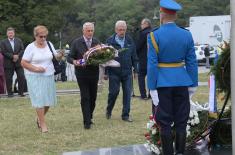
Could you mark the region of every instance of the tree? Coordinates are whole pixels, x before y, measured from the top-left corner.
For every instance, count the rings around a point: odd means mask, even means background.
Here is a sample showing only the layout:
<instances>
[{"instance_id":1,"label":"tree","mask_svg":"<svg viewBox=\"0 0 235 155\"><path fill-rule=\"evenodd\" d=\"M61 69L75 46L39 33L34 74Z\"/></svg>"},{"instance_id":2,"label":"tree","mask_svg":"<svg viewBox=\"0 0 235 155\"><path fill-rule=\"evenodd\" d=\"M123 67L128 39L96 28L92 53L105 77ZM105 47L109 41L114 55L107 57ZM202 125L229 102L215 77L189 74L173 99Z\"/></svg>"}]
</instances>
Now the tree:
<instances>
[{"instance_id":1,"label":"tree","mask_svg":"<svg viewBox=\"0 0 235 155\"><path fill-rule=\"evenodd\" d=\"M159 0L42 0L0 0L0 20L1 22L0 33L5 34L7 27L11 26L16 28L16 34L23 40L26 45L33 40L33 29L36 25L41 24L46 25L49 30L48 40L52 41L57 48L59 44L60 38L56 37L55 33L61 32L62 36L62 43L64 44L71 43L74 38L82 35L82 25L87 21L95 23L95 36L103 42L114 32L114 25L117 20L125 20L128 25L128 32L135 38L136 33L139 29L140 23L143 18L148 18L152 21L154 26L159 26L159 20L153 20L154 12L158 17L159 4ZM183 10L179 11L177 23L181 26L186 27L189 25L189 17L193 16L216 15L220 15L229 14L229 0L220 1L222 0L176 0L183 5ZM0 39L5 38L5 35L0 35Z\"/></svg>"}]
</instances>

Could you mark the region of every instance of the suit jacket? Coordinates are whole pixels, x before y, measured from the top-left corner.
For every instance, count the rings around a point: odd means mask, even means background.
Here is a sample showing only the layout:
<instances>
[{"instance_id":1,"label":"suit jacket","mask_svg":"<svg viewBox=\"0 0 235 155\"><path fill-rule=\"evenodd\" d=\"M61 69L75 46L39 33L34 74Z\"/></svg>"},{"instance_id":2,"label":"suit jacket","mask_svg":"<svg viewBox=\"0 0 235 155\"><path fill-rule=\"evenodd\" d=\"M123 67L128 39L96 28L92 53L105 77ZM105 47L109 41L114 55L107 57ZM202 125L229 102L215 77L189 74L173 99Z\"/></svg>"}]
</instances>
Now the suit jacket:
<instances>
[{"instance_id":1,"label":"suit jacket","mask_svg":"<svg viewBox=\"0 0 235 155\"><path fill-rule=\"evenodd\" d=\"M120 67L106 67L106 73L108 73L110 75L126 76L132 74L132 68L134 68L134 72L137 73L137 61L136 48L134 42L130 36L126 34L125 36L125 40L124 47L122 48L126 48L126 51L121 52L117 55L119 56L113 59L120 63ZM116 33L111 36L111 37L107 39L107 44L112 46L117 49L121 49L121 46L116 42L115 37L117 35Z\"/></svg>"},{"instance_id":2,"label":"suit jacket","mask_svg":"<svg viewBox=\"0 0 235 155\"><path fill-rule=\"evenodd\" d=\"M2 53L4 57L4 68L10 68L17 67L21 67L21 64L20 64L22 56L23 56L24 49L23 42L22 43L21 39L15 37L14 40L14 52L13 50L9 40L8 39L8 38L2 41L1 43L1 47ZM13 62L13 55L19 55L19 59L15 62Z\"/></svg>"},{"instance_id":3,"label":"suit jacket","mask_svg":"<svg viewBox=\"0 0 235 155\"><path fill-rule=\"evenodd\" d=\"M72 64L73 64L73 60L75 60L82 59L84 54L88 49L86 45L86 43L83 37L82 35L82 37L75 39L72 43L71 49L69 55L68 53L67 61ZM78 77L93 77L98 78L99 74L99 67L97 66L87 65L84 67L80 67L76 66L75 69L75 75ZM97 39L93 37L91 47L93 47L100 43Z\"/></svg>"}]
</instances>

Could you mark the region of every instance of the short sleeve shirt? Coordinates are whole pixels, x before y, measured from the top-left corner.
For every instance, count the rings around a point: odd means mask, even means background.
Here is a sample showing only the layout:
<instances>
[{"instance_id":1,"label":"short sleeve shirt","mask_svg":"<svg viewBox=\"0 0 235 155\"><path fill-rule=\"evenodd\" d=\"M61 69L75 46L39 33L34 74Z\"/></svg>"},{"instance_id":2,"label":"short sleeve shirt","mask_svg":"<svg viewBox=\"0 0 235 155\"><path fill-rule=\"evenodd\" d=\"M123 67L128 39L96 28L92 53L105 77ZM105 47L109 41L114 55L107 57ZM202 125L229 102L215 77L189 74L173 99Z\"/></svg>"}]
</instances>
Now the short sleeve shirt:
<instances>
[{"instance_id":1,"label":"short sleeve shirt","mask_svg":"<svg viewBox=\"0 0 235 155\"><path fill-rule=\"evenodd\" d=\"M31 64L37 67L41 67L45 68L46 71L43 73L39 73L30 71L24 68L25 74L32 74L36 75L41 74L46 76L49 75L53 75L55 70L52 62L52 57L53 59L52 53L47 45L43 48L38 48L35 44L35 42L32 42L27 46L23 55L22 59L27 61ZM52 48L53 53L56 54L56 51L51 42L50 44Z\"/></svg>"}]
</instances>

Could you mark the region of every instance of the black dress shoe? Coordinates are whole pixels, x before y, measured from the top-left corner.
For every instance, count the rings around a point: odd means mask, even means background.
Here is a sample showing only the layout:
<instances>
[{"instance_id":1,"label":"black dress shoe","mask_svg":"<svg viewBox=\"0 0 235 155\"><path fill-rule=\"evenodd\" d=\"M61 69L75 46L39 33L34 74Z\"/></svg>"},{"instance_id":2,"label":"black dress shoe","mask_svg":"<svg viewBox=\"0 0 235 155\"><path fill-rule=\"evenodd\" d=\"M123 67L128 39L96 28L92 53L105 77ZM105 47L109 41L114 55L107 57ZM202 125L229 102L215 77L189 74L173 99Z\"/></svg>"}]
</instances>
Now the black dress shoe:
<instances>
[{"instance_id":1,"label":"black dress shoe","mask_svg":"<svg viewBox=\"0 0 235 155\"><path fill-rule=\"evenodd\" d=\"M111 114L106 113L106 119L111 119Z\"/></svg>"},{"instance_id":2,"label":"black dress shoe","mask_svg":"<svg viewBox=\"0 0 235 155\"><path fill-rule=\"evenodd\" d=\"M141 100L148 100L150 98L146 97L140 97Z\"/></svg>"},{"instance_id":3,"label":"black dress shoe","mask_svg":"<svg viewBox=\"0 0 235 155\"><path fill-rule=\"evenodd\" d=\"M129 117L127 118L122 118L123 121L129 122L133 122L133 120Z\"/></svg>"},{"instance_id":4,"label":"black dress shoe","mask_svg":"<svg viewBox=\"0 0 235 155\"><path fill-rule=\"evenodd\" d=\"M89 124L84 124L84 129L90 129L91 127L91 125Z\"/></svg>"},{"instance_id":5,"label":"black dress shoe","mask_svg":"<svg viewBox=\"0 0 235 155\"><path fill-rule=\"evenodd\" d=\"M19 94L20 97L25 97L25 95L23 94Z\"/></svg>"},{"instance_id":6,"label":"black dress shoe","mask_svg":"<svg viewBox=\"0 0 235 155\"><path fill-rule=\"evenodd\" d=\"M14 97L13 92L12 94L8 94L9 99L10 97Z\"/></svg>"}]
</instances>

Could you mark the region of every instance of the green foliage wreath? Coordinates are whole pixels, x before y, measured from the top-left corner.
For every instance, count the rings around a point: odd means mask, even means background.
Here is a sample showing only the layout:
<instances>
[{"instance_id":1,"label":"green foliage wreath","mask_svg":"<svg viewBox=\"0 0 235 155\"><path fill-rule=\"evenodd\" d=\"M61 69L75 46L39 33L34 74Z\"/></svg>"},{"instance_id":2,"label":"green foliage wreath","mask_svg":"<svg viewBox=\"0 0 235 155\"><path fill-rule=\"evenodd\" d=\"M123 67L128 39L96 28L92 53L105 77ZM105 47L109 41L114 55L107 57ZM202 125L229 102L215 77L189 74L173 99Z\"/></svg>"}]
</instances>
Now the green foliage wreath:
<instances>
[{"instance_id":1,"label":"green foliage wreath","mask_svg":"<svg viewBox=\"0 0 235 155\"><path fill-rule=\"evenodd\" d=\"M231 84L230 75L230 44L226 42L224 42L224 45L219 48L222 50L221 55L219 55L218 59L211 71L215 75L216 85L217 89L221 92L225 92L226 93L230 91L230 82Z\"/></svg>"}]
</instances>

